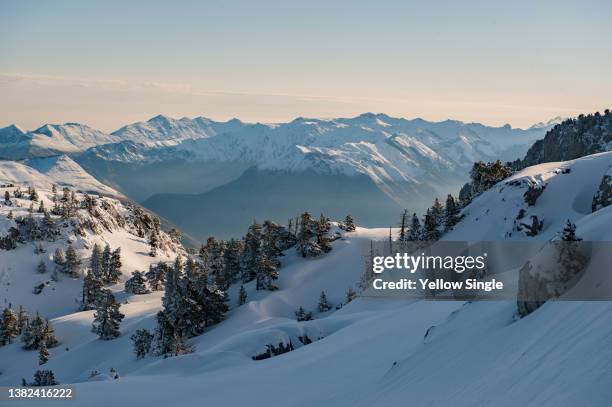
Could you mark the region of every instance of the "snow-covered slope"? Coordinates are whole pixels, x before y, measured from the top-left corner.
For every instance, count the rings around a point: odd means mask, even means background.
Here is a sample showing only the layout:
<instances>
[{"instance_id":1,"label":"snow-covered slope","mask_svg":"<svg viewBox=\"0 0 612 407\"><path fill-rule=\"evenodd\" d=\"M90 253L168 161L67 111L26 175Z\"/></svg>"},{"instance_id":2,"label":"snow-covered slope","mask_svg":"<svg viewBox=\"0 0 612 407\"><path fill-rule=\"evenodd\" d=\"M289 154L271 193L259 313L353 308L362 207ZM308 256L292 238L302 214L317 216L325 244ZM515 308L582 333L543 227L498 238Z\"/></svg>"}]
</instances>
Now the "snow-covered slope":
<instances>
[{"instance_id":1,"label":"snow-covered slope","mask_svg":"<svg viewBox=\"0 0 612 407\"><path fill-rule=\"evenodd\" d=\"M74 383L78 397L86 397L90 405L101 406L110 403L157 406L168 405L195 406L204 404L244 405L255 399L258 405L285 406L395 406L409 401L414 406L521 406L607 406L611 393L607 384L612 378L608 364L612 357L612 303L549 303L528 317L517 320L515 302L484 302L476 303L421 301L361 297L338 310L315 314L314 321L295 322L292 313L298 305L314 310L319 292L324 289L334 305L339 304L347 286L355 282L362 270L361 255L370 238L384 239L387 229L371 230L359 229L334 243L334 250L323 258L308 261L289 254L283 261L278 292L255 292L250 284L247 288L250 302L240 308L234 305L226 320L191 342L197 347L195 353L167 359L151 357L136 361L127 338L136 328L151 328L159 303L155 294L129 297L121 310L127 315L122 327L122 336L115 341L99 341L89 330L92 314L84 312L57 317L52 321L69 349L53 348L46 367L53 369L61 383ZM16 344L0 348L1 359L9 362L0 378L1 384L13 384L37 368L36 354L21 350ZM258 362L251 357L266 350L266 345L290 341L296 350ZM89 371L108 372L112 366L121 373L119 380L87 382ZM304 346L297 337L306 335L315 342ZM235 305L236 291L230 291L231 302Z\"/></svg>"},{"instance_id":2,"label":"snow-covered slope","mask_svg":"<svg viewBox=\"0 0 612 407\"><path fill-rule=\"evenodd\" d=\"M116 142L121 139L78 123L68 123L61 125L54 125L48 124L29 132L25 132L13 125L0 130L0 158L13 160L37 157L45 157L65 153L76 153L81 152L93 146Z\"/></svg>"},{"instance_id":3,"label":"snow-covered slope","mask_svg":"<svg viewBox=\"0 0 612 407\"><path fill-rule=\"evenodd\" d=\"M50 190L52 185L54 184L60 187L67 187L86 192L91 192L104 195L119 197L125 197L121 193L99 182L84 170L79 165L66 155L41 158L35 158L22 162L0 160L0 183L12 183L31 186Z\"/></svg>"},{"instance_id":4,"label":"snow-covered slope","mask_svg":"<svg viewBox=\"0 0 612 407\"><path fill-rule=\"evenodd\" d=\"M456 228L444 237L448 240L520 240L528 238L524 231L517 230L517 224L530 222L533 215L543 222L543 228L534 239L543 240L551 239L559 233L567 220L576 223L580 233L582 224L592 223L607 212L603 210L592 213L592 201L604 176L612 165L612 151L589 156L566 162L551 162L530 167L501 182L475 199L472 203L463 210L465 217ZM584 240L612 240L612 234L606 233L605 216L601 221L601 230L589 229L589 233L584 236ZM544 186L544 190L532 207L525 202L524 195L530 185ZM517 219L522 208L524 210L523 217Z\"/></svg>"},{"instance_id":5,"label":"snow-covered slope","mask_svg":"<svg viewBox=\"0 0 612 407\"><path fill-rule=\"evenodd\" d=\"M191 139L212 137L221 134L238 130L245 125L239 120L235 119L225 122L217 122L203 117L199 117L192 119L186 117L179 119L175 119L162 115L158 115L145 122L139 122L125 126L114 132L112 134L122 140L128 140L133 142L146 144L160 142L177 142L184 139Z\"/></svg>"}]
</instances>

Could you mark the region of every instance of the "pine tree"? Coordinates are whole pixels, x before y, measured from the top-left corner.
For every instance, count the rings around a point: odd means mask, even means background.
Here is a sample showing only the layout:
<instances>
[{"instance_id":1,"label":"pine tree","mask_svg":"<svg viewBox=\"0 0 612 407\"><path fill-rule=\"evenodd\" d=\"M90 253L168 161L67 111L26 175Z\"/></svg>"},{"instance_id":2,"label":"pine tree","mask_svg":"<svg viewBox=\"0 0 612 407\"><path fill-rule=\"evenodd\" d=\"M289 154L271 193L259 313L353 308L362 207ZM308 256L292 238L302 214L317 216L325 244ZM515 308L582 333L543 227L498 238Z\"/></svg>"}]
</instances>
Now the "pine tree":
<instances>
[{"instance_id":1,"label":"pine tree","mask_svg":"<svg viewBox=\"0 0 612 407\"><path fill-rule=\"evenodd\" d=\"M43 213L45 212L44 201L41 200L39 205L38 212L39 213Z\"/></svg>"},{"instance_id":2,"label":"pine tree","mask_svg":"<svg viewBox=\"0 0 612 407\"><path fill-rule=\"evenodd\" d=\"M36 202L37 202L39 198L38 195L37 191L33 188L31 188L30 193L30 200Z\"/></svg>"},{"instance_id":3,"label":"pine tree","mask_svg":"<svg viewBox=\"0 0 612 407\"><path fill-rule=\"evenodd\" d=\"M255 220L249 228L245 237L245 245L242 260L242 281L245 282L251 281L256 278L259 265L261 260L262 249L261 226Z\"/></svg>"},{"instance_id":4,"label":"pine tree","mask_svg":"<svg viewBox=\"0 0 612 407\"><path fill-rule=\"evenodd\" d=\"M405 209L401 216L400 223L400 228L399 232L398 241L400 245L404 245L408 240L408 231L407 233L408 225L408 211Z\"/></svg>"},{"instance_id":5,"label":"pine tree","mask_svg":"<svg viewBox=\"0 0 612 407\"><path fill-rule=\"evenodd\" d=\"M319 231L317 227L318 223L314 221L308 212L304 212L301 216L300 229L297 238L296 252L303 257L315 257L320 255L324 252L316 241Z\"/></svg>"},{"instance_id":6,"label":"pine tree","mask_svg":"<svg viewBox=\"0 0 612 407\"><path fill-rule=\"evenodd\" d=\"M63 272L65 268L65 263L66 261L64 252L61 248L57 248L54 253L53 257L53 261L55 264L57 269Z\"/></svg>"},{"instance_id":7,"label":"pine tree","mask_svg":"<svg viewBox=\"0 0 612 407\"><path fill-rule=\"evenodd\" d=\"M153 257L157 256L157 252L159 248L159 238L158 234L154 231L150 233L149 242L150 250L149 254L152 258Z\"/></svg>"},{"instance_id":8,"label":"pine tree","mask_svg":"<svg viewBox=\"0 0 612 407\"><path fill-rule=\"evenodd\" d=\"M353 289L349 287L347 290L345 298L345 304L347 304L354 300L357 296L357 294Z\"/></svg>"},{"instance_id":9,"label":"pine tree","mask_svg":"<svg viewBox=\"0 0 612 407\"><path fill-rule=\"evenodd\" d=\"M325 312L330 311L331 307L327 299L327 297L324 291L322 291L320 295L318 306L319 312Z\"/></svg>"},{"instance_id":10,"label":"pine tree","mask_svg":"<svg viewBox=\"0 0 612 407\"><path fill-rule=\"evenodd\" d=\"M448 194L445 207L444 226L444 230L447 231L451 230L459 221L459 215L460 211L458 201L450 194Z\"/></svg>"},{"instance_id":11,"label":"pine tree","mask_svg":"<svg viewBox=\"0 0 612 407\"><path fill-rule=\"evenodd\" d=\"M11 220L14 219L13 211L11 210L10 210L7 216L7 219Z\"/></svg>"},{"instance_id":12,"label":"pine tree","mask_svg":"<svg viewBox=\"0 0 612 407\"><path fill-rule=\"evenodd\" d=\"M256 273L256 290L261 290L263 289L272 291L277 289L278 287L274 285L273 281L278 279L278 272L275 264L271 261L269 257L263 254L260 258Z\"/></svg>"},{"instance_id":13,"label":"pine tree","mask_svg":"<svg viewBox=\"0 0 612 407\"><path fill-rule=\"evenodd\" d=\"M41 260L38 265L37 268L37 272L43 274L47 272L47 268L45 262L42 260Z\"/></svg>"},{"instance_id":14,"label":"pine tree","mask_svg":"<svg viewBox=\"0 0 612 407\"><path fill-rule=\"evenodd\" d=\"M10 195L8 190L6 190L4 194L4 202L6 206L11 205Z\"/></svg>"},{"instance_id":15,"label":"pine tree","mask_svg":"<svg viewBox=\"0 0 612 407\"><path fill-rule=\"evenodd\" d=\"M312 320L312 314L311 312L307 312L301 305L295 312L296 320L299 322Z\"/></svg>"},{"instance_id":16,"label":"pine tree","mask_svg":"<svg viewBox=\"0 0 612 407\"><path fill-rule=\"evenodd\" d=\"M101 292L100 300L97 305L92 327L92 331L98 335L100 339L109 340L117 338L120 334L119 327L124 315L119 311L120 305L116 301L114 296L110 290L104 289Z\"/></svg>"},{"instance_id":17,"label":"pine tree","mask_svg":"<svg viewBox=\"0 0 612 407\"><path fill-rule=\"evenodd\" d=\"M23 306L20 305L19 310L17 316L17 320L18 334L21 335L27 328L29 324L29 315Z\"/></svg>"},{"instance_id":18,"label":"pine tree","mask_svg":"<svg viewBox=\"0 0 612 407\"><path fill-rule=\"evenodd\" d=\"M331 229L331 222L329 218L323 215L325 214L321 213L320 216L318 223L319 223L319 229L325 233L328 233Z\"/></svg>"},{"instance_id":19,"label":"pine tree","mask_svg":"<svg viewBox=\"0 0 612 407\"><path fill-rule=\"evenodd\" d=\"M2 313L2 317L0 321L0 346L2 346L13 343L13 340L18 336L19 332L18 319L14 312L11 308L5 308Z\"/></svg>"},{"instance_id":20,"label":"pine tree","mask_svg":"<svg viewBox=\"0 0 612 407\"><path fill-rule=\"evenodd\" d=\"M165 357L172 356L176 356L182 354L188 353L192 350L187 344L183 335L169 320L165 312L160 310L157 315L157 327L156 329L155 338L157 353Z\"/></svg>"},{"instance_id":21,"label":"pine tree","mask_svg":"<svg viewBox=\"0 0 612 407\"><path fill-rule=\"evenodd\" d=\"M100 260L101 258L100 265L100 271L101 269L100 276L104 283L110 283L109 275L111 256L111 249L109 244L107 243L104 248L101 255Z\"/></svg>"},{"instance_id":22,"label":"pine tree","mask_svg":"<svg viewBox=\"0 0 612 407\"><path fill-rule=\"evenodd\" d=\"M130 339L132 340L134 351L136 355L137 359L141 359L151 352L154 335L146 329L138 329L135 333L131 335Z\"/></svg>"},{"instance_id":23,"label":"pine tree","mask_svg":"<svg viewBox=\"0 0 612 407\"><path fill-rule=\"evenodd\" d=\"M330 226L325 223L325 222L329 223L329 221L321 215L323 219L316 223L315 227L316 229L316 238L317 244L321 249L322 253L326 253L332 250L331 241L328 235L328 231L330 230Z\"/></svg>"},{"instance_id":24,"label":"pine tree","mask_svg":"<svg viewBox=\"0 0 612 407\"><path fill-rule=\"evenodd\" d=\"M50 348L56 346L59 342L55 335L54 331L50 322L44 319L37 313L30 321L23 331L22 336L23 348L27 350L35 350L40 349L41 343L44 341L47 347Z\"/></svg>"},{"instance_id":25,"label":"pine tree","mask_svg":"<svg viewBox=\"0 0 612 407\"><path fill-rule=\"evenodd\" d=\"M49 359L49 352L46 344L46 340L42 340L39 347L39 365L42 365L46 363Z\"/></svg>"},{"instance_id":26,"label":"pine tree","mask_svg":"<svg viewBox=\"0 0 612 407\"><path fill-rule=\"evenodd\" d=\"M144 275L147 279L150 289L154 291L159 291L163 290L166 277L166 273L167 267L164 263L160 263L155 266L151 264L148 272Z\"/></svg>"},{"instance_id":27,"label":"pine tree","mask_svg":"<svg viewBox=\"0 0 612 407\"><path fill-rule=\"evenodd\" d=\"M55 378L53 371L49 370L37 370L34 375L34 380L31 385L34 386L54 386L59 384Z\"/></svg>"},{"instance_id":28,"label":"pine tree","mask_svg":"<svg viewBox=\"0 0 612 407\"><path fill-rule=\"evenodd\" d=\"M240 242L233 239L231 239L228 244L227 248L224 253L224 271L223 273L227 281L228 285L235 283L240 278L241 266L241 256L242 248Z\"/></svg>"},{"instance_id":29,"label":"pine tree","mask_svg":"<svg viewBox=\"0 0 612 407\"><path fill-rule=\"evenodd\" d=\"M108 272L106 282L113 284L118 282L121 276L121 269L122 265L121 256L121 247L117 247L111 254L108 268Z\"/></svg>"},{"instance_id":30,"label":"pine tree","mask_svg":"<svg viewBox=\"0 0 612 407\"><path fill-rule=\"evenodd\" d=\"M240 306L245 304L247 300L247 293L245 288L244 285L241 285L239 293L238 301L238 305Z\"/></svg>"},{"instance_id":31,"label":"pine tree","mask_svg":"<svg viewBox=\"0 0 612 407\"><path fill-rule=\"evenodd\" d=\"M103 281L93 273L91 269L88 269L85 277L83 283L81 305L81 310L89 310L96 309L98 302L100 298L103 285Z\"/></svg>"},{"instance_id":32,"label":"pine tree","mask_svg":"<svg viewBox=\"0 0 612 407\"><path fill-rule=\"evenodd\" d=\"M76 252L76 251L72 245L69 245L66 251L66 258L64 268L64 272L74 278L78 277L80 273L80 265L81 263ZM96 246L95 244L94 249L95 251Z\"/></svg>"},{"instance_id":33,"label":"pine tree","mask_svg":"<svg viewBox=\"0 0 612 407\"><path fill-rule=\"evenodd\" d=\"M125 282L125 291L130 293L137 294L146 294L151 292L148 290L146 284L146 280L142 272L138 271L132 272L132 277Z\"/></svg>"},{"instance_id":34,"label":"pine tree","mask_svg":"<svg viewBox=\"0 0 612 407\"><path fill-rule=\"evenodd\" d=\"M439 240L440 234L438 228L438 221L435 214L429 208L426 213L423 224L423 240L432 242Z\"/></svg>"},{"instance_id":35,"label":"pine tree","mask_svg":"<svg viewBox=\"0 0 612 407\"><path fill-rule=\"evenodd\" d=\"M263 224L262 234L262 238L263 252L266 256L274 262L277 267L280 267L280 262L276 258L283 256L282 249L280 245L281 235L284 229L283 227L267 219Z\"/></svg>"},{"instance_id":36,"label":"pine tree","mask_svg":"<svg viewBox=\"0 0 612 407\"><path fill-rule=\"evenodd\" d=\"M356 230L356 228L354 222L354 221L351 215L347 215L344 221L343 226L345 231L348 232L352 232Z\"/></svg>"},{"instance_id":37,"label":"pine tree","mask_svg":"<svg viewBox=\"0 0 612 407\"><path fill-rule=\"evenodd\" d=\"M99 245L96 243L93 247L90 259L89 269L93 275L97 278L101 280L103 279L103 271L102 256L102 252Z\"/></svg>"}]
</instances>

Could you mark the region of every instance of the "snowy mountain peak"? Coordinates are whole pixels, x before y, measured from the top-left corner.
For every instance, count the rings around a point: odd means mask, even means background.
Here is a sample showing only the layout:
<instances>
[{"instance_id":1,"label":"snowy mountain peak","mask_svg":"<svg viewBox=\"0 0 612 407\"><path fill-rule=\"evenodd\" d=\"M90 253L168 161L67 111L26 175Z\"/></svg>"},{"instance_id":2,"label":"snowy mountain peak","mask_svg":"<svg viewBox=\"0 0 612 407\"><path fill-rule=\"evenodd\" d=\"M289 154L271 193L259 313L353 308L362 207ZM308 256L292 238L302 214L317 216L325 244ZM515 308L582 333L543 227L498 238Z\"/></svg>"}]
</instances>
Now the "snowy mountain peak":
<instances>
[{"instance_id":1,"label":"snowy mountain peak","mask_svg":"<svg viewBox=\"0 0 612 407\"><path fill-rule=\"evenodd\" d=\"M0 142L4 143L8 143L13 142L25 134L25 132L15 124L10 125L0 129Z\"/></svg>"},{"instance_id":2,"label":"snowy mountain peak","mask_svg":"<svg viewBox=\"0 0 612 407\"><path fill-rule=\"evenodd\" d=\"M541 129L548 130L552 128L556 125L562 123L566 118L560 117L562 116L558 116L556 117L551 119L545 122L539 122L529 127L529 130L537 129Z\"/></svg>"}]
</instances>

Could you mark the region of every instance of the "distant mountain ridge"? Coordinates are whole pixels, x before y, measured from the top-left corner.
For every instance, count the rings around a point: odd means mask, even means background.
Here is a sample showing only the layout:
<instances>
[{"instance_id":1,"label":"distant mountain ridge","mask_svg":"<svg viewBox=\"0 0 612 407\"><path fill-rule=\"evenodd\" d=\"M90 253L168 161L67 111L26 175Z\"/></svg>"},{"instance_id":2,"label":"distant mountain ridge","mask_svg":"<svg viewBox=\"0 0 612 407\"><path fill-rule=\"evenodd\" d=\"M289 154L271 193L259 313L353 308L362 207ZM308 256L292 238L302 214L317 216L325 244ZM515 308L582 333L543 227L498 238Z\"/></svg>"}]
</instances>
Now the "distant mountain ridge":
<instances>
[{"instance_id":1,"label":"distant mountain ridge","mask_svg":"<svg viewBox=\"0 0 612 407\"><path fill-rule=\"evenodd\" d=\"M420 211L430 204L433 198L457 190L466 180L468 171L474 161L513 160L523 156L534 141L544 136L547 128L540 126L525 130L508 126L494 127L452 120L433 122L418 118L409 120L383 114L365 113L351 118L318 119L301 117L286 123L267 124L242 122L237 119L219 122L202 117L174 119L160 114L147 121L130 124L110 134L72 123L44 126L32 132L24 132L15 127L0 129L0 139L12 140L0 146L0 157L14 160L67 154L97 180L122 192L132 199L148 204L161 215L198 238L210 233L224 236L224 230L209 229L213 224L195 224L186 220L198 218L198 207L212 211L227 198L235 200L214 220L216 225L245 224L254 217L269 216L266 203L269 196L278 196L284 191L294 191L294 202L280 214L297 213L305 208L297 201L307 199L311 210L334 208L359 214L362 225L375 226L395 217L397 210L405 207ZM368 191L380 190L382 194L370 193L374 203L362 206L359 188ZM250 181L259 185L247 197L240 193ZM229 219L232 205L239 208L240 219ZM308 185L308 192L296 189L295 181Z\"/></svg>"}]
</instances>

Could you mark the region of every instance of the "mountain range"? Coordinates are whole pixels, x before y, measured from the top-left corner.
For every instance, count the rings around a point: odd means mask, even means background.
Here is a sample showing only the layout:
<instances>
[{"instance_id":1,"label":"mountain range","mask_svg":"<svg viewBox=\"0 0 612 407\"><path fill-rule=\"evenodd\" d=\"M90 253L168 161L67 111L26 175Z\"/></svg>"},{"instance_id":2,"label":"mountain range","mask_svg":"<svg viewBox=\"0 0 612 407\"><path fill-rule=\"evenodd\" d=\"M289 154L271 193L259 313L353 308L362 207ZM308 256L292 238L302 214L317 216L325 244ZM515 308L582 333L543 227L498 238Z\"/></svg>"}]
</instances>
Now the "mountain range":
<instances>
[{"instance_id":1,"label":"mountain range","mask_svg":"<svg viewBox=\"0 0 612 407\"><path fill-rule=\"evenodd\" d=\"M421 119L408 120L381 114L366 113L352 118L320 119L298 118L290 122L273 124L245 123L235 118L223 123L202 117L174 119L159 114L148 121L127 125L109 134L79 124L47 125L33 131L24 131L13 125L0 130L0 157L9 161L67 155L99 181L142 203L202 240L210 234L225 237L236 235L252 218L271 218L281 221L303 209L339 216L350 212L366 226L388 224L403 207L419 211L429 205L434 197L456 190L465 182L469 168L474 161L511 160L522 157L530 146L559 120L537 124L526 130L513 128L509 125L494 127L451 120L432 122ZM367 204L363 202L361 191L367 191L372 198Z\"/></svg>"}]
</instances>

